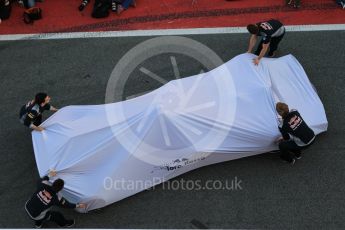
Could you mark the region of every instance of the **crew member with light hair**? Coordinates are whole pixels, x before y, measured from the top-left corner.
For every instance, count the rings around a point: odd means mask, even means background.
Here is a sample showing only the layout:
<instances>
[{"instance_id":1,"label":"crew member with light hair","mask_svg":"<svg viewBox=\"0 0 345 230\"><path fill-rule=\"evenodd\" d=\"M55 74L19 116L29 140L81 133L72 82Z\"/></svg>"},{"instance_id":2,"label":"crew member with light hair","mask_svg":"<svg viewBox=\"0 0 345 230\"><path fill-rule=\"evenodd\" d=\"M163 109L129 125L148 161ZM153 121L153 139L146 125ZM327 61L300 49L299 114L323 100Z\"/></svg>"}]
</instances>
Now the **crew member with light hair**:
<instances>
[{"instance_id":1,"label":"crew member with light hair","mask_svg":"<svg viewBox=\"0 0 345 230\"><path fill-rule=\"evenodd\" d=\"M276 110L278 114L282 117L281 124L279 125L279 129L282 135L278 140L282 159L287 161L292 164L294 164L296 159L301 159L301 151L309 146L313 143L315 139L315 135L313 131L307 124L297 110L291 110L290 112L288 105L279 101L276 105Z\"/></svg>"}]
</instances>

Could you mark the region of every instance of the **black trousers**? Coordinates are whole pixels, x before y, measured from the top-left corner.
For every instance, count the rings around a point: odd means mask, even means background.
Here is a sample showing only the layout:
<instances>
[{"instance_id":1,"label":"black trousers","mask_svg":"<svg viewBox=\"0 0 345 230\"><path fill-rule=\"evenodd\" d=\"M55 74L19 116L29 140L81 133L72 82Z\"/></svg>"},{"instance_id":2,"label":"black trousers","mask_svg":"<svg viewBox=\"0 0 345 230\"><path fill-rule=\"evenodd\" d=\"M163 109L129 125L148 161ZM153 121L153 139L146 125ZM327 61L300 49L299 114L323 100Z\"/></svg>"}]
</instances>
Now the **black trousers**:
<instances>
[{"instance_id":1,"label":"black trousers","mask_svg":"<svg viewBox=\"0 0 345 230\"><path fill-rule=\"evenodd\" d=\"M268 55L271 56L273 55L274 51L276 51L278 47L278 46L285 34L285 31L281 36L277 37L272 37L270 43L269 47L269 51ZM255 55L259 55L262 49L263 45L263 41L262 38L258 46L256 52L255 50Z\"/></svg>"},{"instance_id":2,"label":"black trousers","mask_svg":"<svg viewBox=\"0 0 345 230\"><path fill-rule=\"evenodd\" d=\"M48 211L43 219L39 220L35 220L35 225L41 225L44 221L49 220L54 222L60 226L61 227L65 226L68 222L68 221L60 212L52 211Z\"/></svg>"},{"instance_id":3,"label":"black trousers","mask_svg":"<svg viewBox=\"0 0 345 230\"><path fill-rule=\"evenodd\" d=\"M311 145L314 141L309 144L310 145L304 146L302 147L297 145L293 140L284 140L279 143L279 149L281 153L280 157L284 160L290 162L292 162L294 158L295 157L301 154L301 151L305 149Z\"/></svg>"}]
</instances>

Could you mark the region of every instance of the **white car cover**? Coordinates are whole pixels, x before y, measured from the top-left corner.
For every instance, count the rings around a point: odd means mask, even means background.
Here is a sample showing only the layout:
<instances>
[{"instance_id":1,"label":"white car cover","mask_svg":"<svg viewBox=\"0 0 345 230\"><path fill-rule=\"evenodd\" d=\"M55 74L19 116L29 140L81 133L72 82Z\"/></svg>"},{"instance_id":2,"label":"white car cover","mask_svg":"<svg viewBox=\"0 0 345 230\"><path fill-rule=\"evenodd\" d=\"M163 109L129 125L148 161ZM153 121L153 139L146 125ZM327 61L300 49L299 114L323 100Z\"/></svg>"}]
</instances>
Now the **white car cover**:
<instances>
[{"instance_id":1,"label":"white car cover","mask_svg":"<svg viewBox=\"0 0 345 230\"><path fill-rule=\"evenodd\" d=\"M58 177L65 180L64 196L72 202L87 202L87 210L77 210L82 212L103 207L189 171L203 166L267 152L278 149L275 141L280 135L278 128L278 116L275 110L275 103L279 101L287 103L291 109L297 109L310 127L318 134L327 130L327 120L323 105L299 62L291 55L275 59L262 59L259 65L255 66L251 61L255 56L251 54L242 54L209 72L186 78L175 80L145 95L129 100L110 104L83 106L68 106L59 110L41 125L46 129L42 132L33 131L32 136L35 155L40 176L46 175L50 169L56 169Z\"/></svg>"}]
</instances>

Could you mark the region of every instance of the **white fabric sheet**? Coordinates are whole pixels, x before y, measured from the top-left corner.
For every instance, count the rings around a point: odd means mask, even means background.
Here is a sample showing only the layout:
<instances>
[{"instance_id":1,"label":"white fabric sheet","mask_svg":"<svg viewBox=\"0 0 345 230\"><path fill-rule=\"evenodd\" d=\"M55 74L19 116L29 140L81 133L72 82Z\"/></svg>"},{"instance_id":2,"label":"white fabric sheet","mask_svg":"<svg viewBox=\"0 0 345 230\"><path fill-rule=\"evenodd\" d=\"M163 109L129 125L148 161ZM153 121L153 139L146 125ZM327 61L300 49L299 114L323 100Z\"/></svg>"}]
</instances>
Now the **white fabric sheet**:
<instances>
[{"instance_id":1,"label":"white fabric sheet","mask_svg":"<svg viewBox=\"0 0 345 230\"><path fill-rule=\"evenodd\" d=\"M58 172L58 177L66 180L63 195L73 202L87 202L86 211L102 207L122 199L193 169L211 164L276 150L278 146L273 142L280 136L275 105L277 101L285 102L292 108L297 109L312 129L318 134L327 130L327 120L323 105L300 64L291 54L277 59L263 59L258 67L252 64L253 54L242 54L213 70L207 73L172 81L156 90L142 96L129 100L112 104L83 106L68 106L61 109L42 124L46 131L41 132L32 131L34 151L40 176L46 175L51 168Z\"/></svg>"}]
</instances>

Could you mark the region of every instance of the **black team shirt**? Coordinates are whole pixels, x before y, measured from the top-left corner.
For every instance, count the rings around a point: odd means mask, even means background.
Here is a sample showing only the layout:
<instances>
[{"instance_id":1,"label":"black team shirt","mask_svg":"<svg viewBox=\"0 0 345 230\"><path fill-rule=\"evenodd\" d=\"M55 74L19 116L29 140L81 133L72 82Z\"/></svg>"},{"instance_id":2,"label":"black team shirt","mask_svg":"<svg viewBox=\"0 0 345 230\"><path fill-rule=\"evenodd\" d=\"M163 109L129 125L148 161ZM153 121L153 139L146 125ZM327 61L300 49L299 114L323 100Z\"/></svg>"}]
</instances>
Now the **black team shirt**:
<instances>
[{"instance_id":1,"label":"black team shirt","mask_svg":"<svg viewBox=\"0 0 345 230\"><path fill-rule=\"evenodd\" d=\"M50 177L46 176L42 178L41 179L38 183L37 189L30 199L26 202L25 207L25 208L29 215L33 218L35 218L39 216L48 211L51 207L55 205L64 207L69 208L76 208L76 204L68 202L66 199L58 195L52 188L49 184L49 178Z\"/></svg>"},{"instance_id":2,"label":"black team shirt","mask_svg":"<svg viewBox=\"0 0 345 230\"><path fill-rule=\"evenodd\" d=\"M306 123L301 116L298 111L292 109L284 119L282 124L279 128L280 131L282 135L285 140L293 139L297 145L302 146L308 145L309 144L314 140L315 136L314 132L313 131Z\"/></svg>"},{"instance_id":3,"label":"black team shirt","mask_svg":"<svg viewBox=\"0 0 345 230\"><path fill-rule=\"evenodd\" d=\"M262 36L262 40L264 44L268 44L271 40L272 37L278 37L284 34L285 30L284 26L283 25L280 21L272 19L272 20L267 21L263 22L260 22L256 24L259 27L259 31L258 36Z\"/></svg>"}]
</instances>

